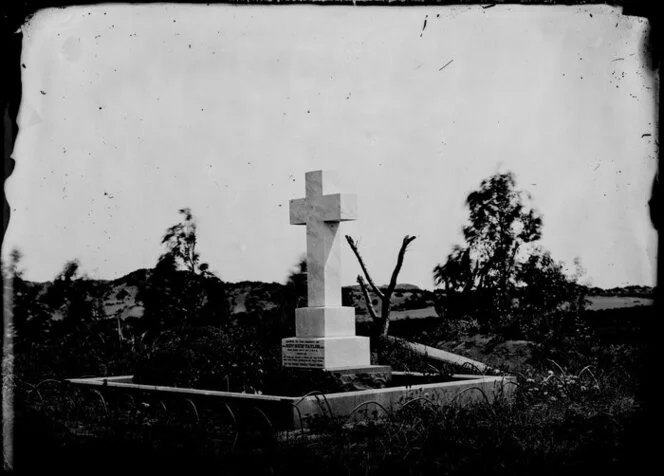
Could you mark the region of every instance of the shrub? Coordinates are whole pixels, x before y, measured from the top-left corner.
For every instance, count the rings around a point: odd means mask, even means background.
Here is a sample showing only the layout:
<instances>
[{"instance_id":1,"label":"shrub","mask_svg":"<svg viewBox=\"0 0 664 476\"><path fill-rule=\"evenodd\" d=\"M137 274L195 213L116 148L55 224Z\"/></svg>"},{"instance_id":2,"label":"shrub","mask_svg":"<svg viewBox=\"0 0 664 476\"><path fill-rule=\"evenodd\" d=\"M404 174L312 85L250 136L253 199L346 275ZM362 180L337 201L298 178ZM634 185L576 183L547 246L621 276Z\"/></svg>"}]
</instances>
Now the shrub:
<instances>
[{"instance_id":1,"label":"shrub","mask_svg":"<svg viewBox=\"0 0 664 476\"><path fill-rule=\"evenodd\" d=\"M265 373L265 357L258 345L229 326L221 328L207 326L205 327L188 327L181 330L171 330L161 335L144 355L140 355L135 366L134 381L138 383L159 385L245 392L255 392L262 387Z\"/></svg>"}]
</instances>

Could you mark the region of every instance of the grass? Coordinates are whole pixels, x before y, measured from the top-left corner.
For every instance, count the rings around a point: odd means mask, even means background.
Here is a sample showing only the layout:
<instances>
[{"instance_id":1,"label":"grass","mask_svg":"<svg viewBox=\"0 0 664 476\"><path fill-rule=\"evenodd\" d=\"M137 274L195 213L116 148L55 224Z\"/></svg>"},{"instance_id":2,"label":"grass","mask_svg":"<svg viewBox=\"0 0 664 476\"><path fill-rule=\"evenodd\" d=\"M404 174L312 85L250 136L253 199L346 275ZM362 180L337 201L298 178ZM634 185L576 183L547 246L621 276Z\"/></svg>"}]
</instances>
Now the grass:
<instances>
[{"instance_id":1,"label":"grass","mask_svg":"<svg viewBox=\"0 0 664 476\"><path fill-rule=\"evenodd\" d=\"M222 474L367 474L427 474L444 472L448 474L554 474L589 471L593 474L625 468L640 449L638 426L639 408L629 383L622 374L591 367L571 370L551 361L548 370L534 369L520 376L515 401L500 400L463 407L453 405L441 408L417 403L384 418L351 427L341 420L321 420L316 427L318 437L312 438L304 434L291 434L280 438L266 430L235 435L228 419L200 407L201 425L185 406L162 413L157 405L115 406L110 418L104 417L99 404L91 396L73 395L57 384L43 385L40 399L34 391L28 397L33 429L39 429L43 445L38 451L44 458L21 461L31 470L40 465L69 470L102 465L105 470L152 469L216 470ZM64 416L70 428L80 428L75 436L58 422ZM30 457L26 450L21 457Z\"/></svg>"},{"instance_id":2,"label":"grass","mask_svg":"<svg viewBox=\"0 0 664 476\"><path fill-rule=\"evenodd\" d=\"M645 374L644 346L638 341L585 344L572 340L556 348L545 348L516 370L517 385L513 402L498 399L492 403L482 402L468 407L450 406L438 408L419 401L386 417L350 427L345 420L325 419L317 422L315 437L306 433L274 434L259 415L245 415L254 421L239 432L228 409L168 402L166 412L158 401L100 400L97 395L79 393L57 382L79 364L81 372L95 374L94 366L104 364L110 373L127 373L131 358L121 349L109 348L109 353L86 359L82 356L96 351L100 344L81 342L80 349L64 353L78 338L63 346L55 337L52 344L40 343L29 360L33 377L15 377L16 403L15 464L25 472L86 470L123 471L186 471L190 473L214 471L220 474L425 474L591 474L638 471L635 467L651 453L648 433L644 430L650 424L639 377ZM399 363L403 370L427 370L426 363L396 348L374 349L377 361ZM57 375L45 370L50 361L59 366ZM435 369L448 374L456 369ZM27 364L19 358L17 369ZM95 375L105 374L99 367Z\"/></svg>"},{"instance_id":3,"label":"grass","mask_svg":"<svg viewBox=\"0 0 664 476\"><path fill-rule=\"evenodd\" d=\"M93 395L76 394L54 382L46 382L25 395L23 413L20 417L17 462L30 470L42 468L70 470L102 465L105 470L150 469L218 470L222 474L304 474L314 471L318 474L392 474L427 474L444 471L448 474L557 474L573 471L608 471L620 469L631 463L641 447L638 426L640 408L636 399L632 379L626 379L627 368L612 371L595 367L569 369L552 361L540 369L532 367L519 374L515 401L509 402L499 399L493 403L479 403L468 407L450 406L442 408L416 403L383 419L349 427L340 420L323 420L317 425L318 438L292 434L280 439L259 425L261 431L234 433L230 416L197 407L201 425L190 408L170 404L167 413L154 401L145 405L109 401L110 417L104 415L102 402ZM36 451L41 458L32 458Z\"/></svg>"}]
</instances>

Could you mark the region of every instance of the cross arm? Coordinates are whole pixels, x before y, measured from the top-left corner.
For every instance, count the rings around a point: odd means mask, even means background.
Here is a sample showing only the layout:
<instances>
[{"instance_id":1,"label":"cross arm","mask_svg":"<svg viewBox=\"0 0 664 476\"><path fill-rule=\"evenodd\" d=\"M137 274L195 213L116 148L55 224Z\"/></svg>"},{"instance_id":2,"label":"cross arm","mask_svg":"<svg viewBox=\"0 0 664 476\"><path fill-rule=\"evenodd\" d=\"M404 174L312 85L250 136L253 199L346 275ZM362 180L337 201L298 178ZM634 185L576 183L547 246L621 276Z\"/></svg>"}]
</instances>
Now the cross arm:
<instances>
[{"instance_id":1,"label":"cross arm","mask_svg":"<svg viewBox=\"0 0 664 476\"><path fill-rule=\"evenodd\" d=\"M331 221L331 222L356 220L358 215L357 197L353 194L330 194L322 197L321 206L319 211L322 221Z\"/></svg>"},{"instance_id":2,"label":"cross arm","mask_svg":"<svg viewBox=\"0 0 664 476\"><path fill-rule=\"evenodd\" d=\"M303 198L299 199L294 199L290 200L290 225L305 225L307 221L308 212L307 208L306 199Z\"/></svg>"}]
</instances>

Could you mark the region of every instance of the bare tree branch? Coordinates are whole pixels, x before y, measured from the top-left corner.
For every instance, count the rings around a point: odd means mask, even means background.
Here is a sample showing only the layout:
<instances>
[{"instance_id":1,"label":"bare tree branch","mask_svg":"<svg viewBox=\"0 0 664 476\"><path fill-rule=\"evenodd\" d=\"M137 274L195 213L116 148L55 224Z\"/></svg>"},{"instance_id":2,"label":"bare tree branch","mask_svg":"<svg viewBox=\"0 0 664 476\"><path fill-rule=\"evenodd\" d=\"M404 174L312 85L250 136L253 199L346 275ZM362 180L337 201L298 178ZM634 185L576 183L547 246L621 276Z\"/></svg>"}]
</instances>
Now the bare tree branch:
<instances>
[{"instance_id":1,"label":"bare tree branch","mask_svg":"<svg viewBox=\"0 0 664 476\"><path fill-rule=\"evenodd\" d=\"M391 280L386 293L389 297L396 287L398 275L402 266L405 253L408 246L417 237L413 236L406 235L403 239L401 247L398 256L397 262L392 274Z\"/></svg>"},{"instance_id":2,"label":"bare tree branch","mask_svg":"<svg viewBox=\"0 0 664 476\"><path fill-rule=\"evenodd\" d=\"M366 302L368 311L377 325L375 334L379 337L384 337L388 335L390 321L389 319L391 303L391 296L396 286L398 275L403 264L404 256L408 246L416 237L408 235L404 237L398 256L397 262L392 275L390 283L384 293L379 289L373 281L359 252L356 242L349 235L345 235L346 239L356 256L370 287L381 299L381 311L380 316L378 316L371 302L368 290L363 278L359 274L357 279Z\"/></svg>"},{"instance_id":3,"label":"bare tree branch","mask_svg":"<svg viewBox=\"0 0 664 476\"><path fill-rule=\"evenodd\" d=\"M354 240L348 235L344 236L355 254L366 278L372 290L383 300L385 297L384 293L376 286L371 277L361 256Z\"/></svg>"},{"instance_id":4,"label":"bare tree branch","mask_svg":"<svg viewBox=\"0 0 664 476\"><path fill-rule=\"evenodd\" d=\"M361 275L358 274L357 281L360 286L366 305L368 311L370 315L374 321L378 321L379 319L374 308L369 295L365 284L363 279Z\"/></svg>"}]
</instances>

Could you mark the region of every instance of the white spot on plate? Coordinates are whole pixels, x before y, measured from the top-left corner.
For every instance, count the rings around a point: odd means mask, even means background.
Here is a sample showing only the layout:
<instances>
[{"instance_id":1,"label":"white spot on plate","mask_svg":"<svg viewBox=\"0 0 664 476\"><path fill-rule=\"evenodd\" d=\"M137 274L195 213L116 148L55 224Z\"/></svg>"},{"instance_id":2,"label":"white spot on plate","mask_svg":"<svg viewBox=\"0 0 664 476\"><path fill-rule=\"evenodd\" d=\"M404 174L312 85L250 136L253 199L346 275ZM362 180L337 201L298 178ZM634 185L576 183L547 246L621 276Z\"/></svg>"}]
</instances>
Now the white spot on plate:
<instances>
[{"instance_id":1,"label":"white spot on plate","mask_svg":"<svg viewBox=\"0 0 664 476\"><path fill-rule=\"evenodd\" d=\"M80 38L73 37L69 37L63 44L62 49L62 54L68 61L73 62L77 61L80 58L82 50Z\"/></svg>"}]
</instances>

